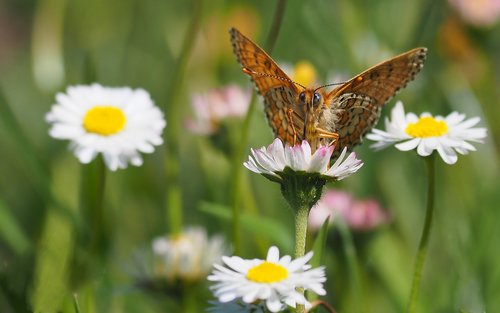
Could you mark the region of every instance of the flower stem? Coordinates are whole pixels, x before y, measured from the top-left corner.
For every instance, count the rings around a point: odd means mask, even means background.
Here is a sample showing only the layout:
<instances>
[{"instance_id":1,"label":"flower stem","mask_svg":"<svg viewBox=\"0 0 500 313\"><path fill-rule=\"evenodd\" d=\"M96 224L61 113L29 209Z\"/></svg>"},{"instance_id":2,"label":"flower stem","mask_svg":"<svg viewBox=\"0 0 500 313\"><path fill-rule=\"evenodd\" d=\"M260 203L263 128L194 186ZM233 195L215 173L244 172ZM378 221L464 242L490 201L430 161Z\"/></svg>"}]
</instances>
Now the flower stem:
<instances>
[{"instance_id":1,"label":"flower stem","mask_svg":"<svg viewBox=\"0 0 500 313\"><path fill-rule=\"evenodd\" d=\"M238 146L235 149L232 160L232 180L231 184L232 188L231 196L232 216L232 235L231 233L234 254L238 255L240 252L241 241L240 230L240 213L241 187L242 167L241 165L247 143L250 124L256 104L257 96L255 92L253 92L247 112L245 116L241 130L241 134ZM277 0L276 7L271 28L264 47L267 53L271 54L277 39L281 25L286 5L286 0Z\"/></svg>"},{"instance_id":2,"label":"flower stem","mask_svg":"<svg viewBox=\"0 0 500 313\"><path fill-rule=\"evenodd\" d=\"M307 226L308 217L310 208L306 206L303 206L299 208L295 208L295 252L294 257L297 258L301 257L305 255L306 242Z\"/></svg>"},{"instance_id":3,"label":"flower stem","mask_svg":"<svg viewBox=\"0 0 500 313\"><path fill-rule=\"evenodd\" d=\"M87 229L86 230L88 237L89 248L90 252L102 257L107 244L105 218L105 213L103 207L103 203L105 190L106 172L106 167L102 157L98 157L93 164L83 165L81 169L80 202L80 209L84 217Z\"/></svg>"},{"instance_id":4,"label":"flower stem","mask_svg":"<svg viewBox=\"0 0 500 313\"><path fill-rule=\"evenodd\" d=\"M309 212L311 208L304 205L293 209L295 210L295 250L294 257L297 258L301 257L305 255L307 230L308 218ZM299 305L299 303L296 307L296 313L302 313L306 311L304 305ZM303 288L297 288L297 291L302 294L304 293Z\"/></svg>"},{"instance_id":5,"label":"flower stem","mask_svg":"<svg viewBox=\"0 0 500 313\"><path fill-rule=\"evenodd\" d=\"M427 206L424 227L422 233L418 250L416 257L413 279L407 313L414 313L416 310L418 295L423 267L428 248L428 245L432 224L434 208L435 186L435 153L425 158L427 166L428 186Z\"/></svg>"},{"instance_id":6,"label":"flower stem","mask_svg":"<svg viewBox=\"0 0 500 313\"><path fill-rule=\"evenodd\" d=\"M182 196L180 184L179 169L180 165L179 158L179 138L181 126L181 108L184 106L179 102L180 91L185 73L188 63L200 25L202 12L202 0L194 0L191 19L189 27L185 35L179 58L175 65L174 72L167 94L170 101L165 106L164 110L167 114L169 125L168 131L164 132L167 150L165 157L165 170L167 182L165 208L166 212L167 222L171 234L177 234L181 232L183 223L182 204Z\"/></svg>"},{"instance_id":7,"label":"flower stem","mask_svg":"<svg viewBox=\"0 0 500 313\"><path fill-rule=\"evenodd\" d=\"M304 173L294 173L290 170L281 183L281 193L292 209L295 215L295 251L294 256L296 259L305 255L307 234L308 217L310 209L314 206L321 197L322 191L326 181L317 175ZM304 313L306 308L302 305L297 305L295 312ZM297 288L297 292L304 294L304 290L301 288Z\"/></svg>"},{"instance_id":8,"label":"flower stem","mask_svg":"<svg viewBox=\"0 0 500 313\"><path fill-rule=\"evenodd\" d=\"M187 313L194 313L199 312L197 304L198 296L197 298L198 293L193 290L193 286L185 285L184 287L183 285L182 302L182 312Z\"/></svg>"}]
</instances>

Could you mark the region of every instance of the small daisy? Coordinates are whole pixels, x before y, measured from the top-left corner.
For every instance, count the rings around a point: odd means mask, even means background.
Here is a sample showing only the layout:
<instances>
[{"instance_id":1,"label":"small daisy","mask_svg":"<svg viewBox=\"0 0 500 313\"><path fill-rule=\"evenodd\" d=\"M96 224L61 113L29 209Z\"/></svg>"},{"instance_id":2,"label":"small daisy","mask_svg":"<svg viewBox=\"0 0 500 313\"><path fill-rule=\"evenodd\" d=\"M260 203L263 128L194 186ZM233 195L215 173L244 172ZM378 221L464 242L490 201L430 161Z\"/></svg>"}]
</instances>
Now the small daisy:
<instances>
[{"instance_id":1,"label":"small daisy","mask_svg":"<svg viewBox=\"0 0 500 313\"><path fill-rule=\"evenodd\" d=\"M348 157L344 160L347 150L345 147L339 157L331 167L329 165L331 156L334 150L334 146L324 147L320 147L312 154L311 147L307 141L302 141L302 143L293 147L283 145L280 139L276 138L267 148L263 147L259 149L252 149L248 161L243 165L253 172L261 174L274 181L281 182L287 174L287 169L297 172L302 172L316 174L327 180L341 180L353 174L363 165L362 161L357 159L354 152L350 153Z\"/></svg>"},{"instance_id":2,"label":"small daisy","mask_svg":"<svg viewBox=\"0 0 500 313\"><path fill-rule=\"evenodd\" d=\"M101 152L105 162L109 169L114 171L120 168L126 168L129 162L135 166L140 166L143 162L140 153L152 153L155 146L161 145L163 141L161 135L166 124L163 114L153 103L148 93L142 89L134 90L128 87L114 88L102 86L98 84L89 85L68 86L66 93L57 93L56 102L46 116L46 121L52 125L49 134L54 138L71 140L70 146L81 163L88 164Z\"/></svg>"},{"instance_id":3,"label":"small daisy","mask_svg":"<svg viewBox=\"0 0 500 313\"><path fill-rule=\"evenodd\" d=\"M465 115L454 112L445 117L437 116L433 117L430 113L422 113L419 117L413 113L409 113L405 114L402 103L399 101L391 112L391 119L386 118L385 123L386 131L375 129L371 133L367 135L367 138L377 142L370 147L377 149L381 149L396 143L395 147L402 151L407 151L417 148L417 153L421 156L429 156L435 149L447 164L453 164L457 162L457 153L462 154L466 154L470 151L476 151L475 147L468 142L469 141L482 143L485 137L487 132L485 128L472 128L481 120L477 117L465 120Z\"/></svg>"},{"instance_id":4,"label":"small daisy","mask_svg":"<svg viewBox=\"0 0 500 313\"><path fill-rule=\"evenodd\" d=\"M186 120L186 128L190 131L197 134L214 134L217 130L222 120L229 118L236 118L244 116L247 112L251 96L250 90L245 90L236 85L231 85L205 93L192 96L191 103L195 118Z\"/></svg>"},{"instance_id":5,"label":"small daisy","mask_svg":"<svg viewBox=\"0 0 500 313\"><path fill-rule=\"evenodd\" d=\"M302 294L298 292L295 288L303 288L319 295L327 294L322 284L326 281L324 267L312 268L307 262L312 258L312 252L294 260L290 256L286 255L280 258L278 248L273 246L268 251L266 260L255 259L246 260L236 256L221 258L226 266L214 264L214 271L207 279L216 283L210 288L221 303L226 303L240 298L244 303L255 303L259 301L265 302L267 309L272 312L278 312L289 306L295 308L297 304L302 304L309 308L311 305Z\"/></svg>"},{"instance_id":6,"label":"small daisy","mask_svg":"<svg viewBox=\"0 0 500 313\"><path fill-rule=\"evenodd\" d=\"M179 280L185 282L194 282L204 279L210 271L214 263L219 263L224 253L225 247L223 238L217 235L209 238L205 230L200 227L192 227L187 229L180 234L173 236L165 236L156 238L152 243L152 247L155 258L155 268L154 273L156 277L165 278L168 282L173 283Z\"/></svg>"}]
</instances>

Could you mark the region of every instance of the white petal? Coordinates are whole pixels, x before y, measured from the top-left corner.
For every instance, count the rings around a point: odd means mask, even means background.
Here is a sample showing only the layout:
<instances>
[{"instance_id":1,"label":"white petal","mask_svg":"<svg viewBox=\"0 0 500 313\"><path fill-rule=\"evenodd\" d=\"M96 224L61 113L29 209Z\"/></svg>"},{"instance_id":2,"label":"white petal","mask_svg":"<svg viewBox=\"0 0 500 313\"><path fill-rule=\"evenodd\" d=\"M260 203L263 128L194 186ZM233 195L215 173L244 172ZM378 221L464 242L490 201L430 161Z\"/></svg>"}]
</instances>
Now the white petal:
<instances>
[{"instance_id":1,"label":"white petal","mask_svg":"<svg viewBox=\"0 0 500 313\"><path fill-rule=\"evenodd\" d=\"M408 151L416 148L419 144L421 140L420 138L416 138L409 140L395 145L395 146L398 150L404 151Z\"/></svg>"},{"instance_id":2,"label":"white petal","mask_svg":"<svg viewBox=\"0 0 500 313\"><path fill-rule=\"evenodd\" d=\"M281 311L282 307L282 304L278 297L273 297L266 300L266 305L270 312L277 312Z\"/></svg>"},{"instance_id":3,"label":"white petal","mask_svg":"<svg viewBox=\"0 0 500 313\"><path fill-rule=\"evenodd\" d=\"M458 158L455 152L452 148L446 147L439 145L441 146L438 146L437 150L439 154L445 163L449 164L453 164L456 163Z\"/></svg>"},{"instance_id":4,"label":"white petal","mask_svg":"<svg viewBox=\"0 0 500 313\"><path fill-rule=\"evenodd\" d=\"M287 162L287 165L292 169L296 171L304 171L306 168L305 160L304 159L302 147L299 145L295 145L297 146L287 148L288 154L289 154L288 158L289 162Z\"/></svg>"},{"instance_id":5,"label":"white petal","mask_svg":"<svg viewBox=\"0 0 500 313\"><path fill-rule=\"evenodd\" d=\"M466 114L461 114L455 111L451 113L444 119L444 120L448 126L454 126L458 124L464 120L466 116L464 115ZM472 124L471 126L475 125L478 121L479 123L479 119L478 117L476 123Z\"/></svg>"},{"instance_id":6,"label":"white petal","mask_svg":"<svg viewBox=\"0 0 500 313\"><path fill-rule=\"evenodd\" d=\"M316 172L323 173L327 171L327 167L329 163L330 159L331 156L334 150L334 149L333 145L329 147L321 147L316 150L311 159L309 167L307 171L310 172Z\"/></svg>"},{"instance_id":7,"label":"white petal","mask_svg":"<svg viewBox=\"0 0 500 313\"><path fill-rule=\"evenodd\" d=\"M276 163L276 168L283 169L284 169L285 165L285 155L284 146L280 139L276 138L267 150L268 153L272 155L274 160Z\"/></svg>"},{"instance_id":8,"label":"white petal","mask_svg":"<svg viewBox=\"0 0 500 313\"><path fill-rule=\"evenodd\" d=\"M417 148L417 153L421 156L429 156L432 152L435 149L432 141L424 139L425 140L421 140Z\"/></svg>"},{"instance_id":9,"label":"white petal","mask_svg":"<svg viewBox=\"0 0 500 313\"><path fill-rule=\"evenodd\" d=\"M273 246L269 248L266 260L273 263L277 263L279 260L279 249L275 246Z\"/></svg>"}]
</instances>

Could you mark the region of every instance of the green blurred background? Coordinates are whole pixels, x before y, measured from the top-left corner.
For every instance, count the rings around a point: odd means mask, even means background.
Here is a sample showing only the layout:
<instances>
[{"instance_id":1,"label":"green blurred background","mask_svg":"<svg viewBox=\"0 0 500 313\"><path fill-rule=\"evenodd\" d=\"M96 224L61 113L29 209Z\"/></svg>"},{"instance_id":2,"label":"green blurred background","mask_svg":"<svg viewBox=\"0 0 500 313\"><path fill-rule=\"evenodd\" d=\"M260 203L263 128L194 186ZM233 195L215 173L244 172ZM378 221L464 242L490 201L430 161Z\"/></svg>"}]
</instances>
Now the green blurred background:
<instances>
[{"instance_id":1,"label":"green blurred background","mask_svg":"<svg viewBox=\"0 0 500 313\"><path fill-rule=\"evenodd\" d=\"M192 94L235 83L251 89L249 79L242 73L232 53L227 30L232 26L263 45L273 18L275 1L239 1L205 0L202 6L201 23L187 68L173 95L169 90L193 8L193 1L113 0L1 0L0 5L0 90L3 95L0 130L0 312L31 311L34 305L55 312L62 302L64 312L72 312L71 293L80 294L82 312L180 312L175 295L134 288L138 270L135 258L144 259L153 237L167 233L168 223L163 206L166 181L163 169L164 148L146 156L143 167L108 173L105 198L107 241L105 257L89 281L72 274L70 279L63 274L65 268L74 266L79 254L79 231L70 215L79 220L77 209L68 214L49 206L42 187L44 172L49 173L51 184L47 185L69 208L77 208L81 167L64 142L50 139L44 116L54 102L54 94L73 84L89 83L89 63L95 79L103 85L141 87L149 91L157 105L167 109L167 133L177 128L180 158L179 168L185 225L203 225L212 233L231 234L229 221L202 209L208 203L230 205L231 170L227 150L216 138L206 138L183 130L184 120L193 115L189 102ZM428 59L421 74L395 98L403 101L408 111L445 115L454 110L481 118L480 126L489 128L486 144L475 144L479 151L463 157L453 167L438 161L435 223L422 282L420 312L500 312L500 181L499 174L500 132L500 55L499 0L469 0L470 7L464 9L460 1L340 0L288 1L272 58L292 64L305 59L313 64L323 81L335 74L349 77L380 61L417 46L429 47ZM333 233L327 243L328 295L324 298L342 312L353 312L359 301L364 312L403 312L409 292L414 257L425 213L425 163L414 153L402 153L393 148L373 153L366 144L356 149L365 165L359 173L343 182L328 187L346 190L361 198L375 197L394 215L391 224L356 239L362 283L362 298L350 294L352 282L345 270L345 257L340 243ZM256 232L245 226L242 257L262 257L270 244L278 244L285 253L292 253L293 216L280 195L279 187L258 175L243 170L243 210L251 215L265 217L290 236L284 239L268 231ZM63 248L55 258L62 263L44 265L49 276L68 285L53 287L49 281L42 292L34 266L43 258L44 244ZM269 144L273 136L264 119L260 99L250 127L248 149ZM226 138L239 132L241 120L225 123ZM210 297L206 286L198 288L200 313ZM175 121L168 114L172 98L178 99ZM55 238L44 236L47 227L54 227ZM392 100L382 114L386 115L396 100Z\"/></svg>"}]
</instances>

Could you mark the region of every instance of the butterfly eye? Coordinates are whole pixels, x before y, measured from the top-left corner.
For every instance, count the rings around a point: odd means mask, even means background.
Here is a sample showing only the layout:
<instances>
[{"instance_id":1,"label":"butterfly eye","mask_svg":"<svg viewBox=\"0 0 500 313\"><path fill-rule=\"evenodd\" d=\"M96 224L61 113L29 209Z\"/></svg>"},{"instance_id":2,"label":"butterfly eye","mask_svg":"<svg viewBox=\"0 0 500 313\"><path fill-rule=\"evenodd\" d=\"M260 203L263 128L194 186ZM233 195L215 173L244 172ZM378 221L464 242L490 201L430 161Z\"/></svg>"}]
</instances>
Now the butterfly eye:
<instances>
[{"instance_id":1,"label":"butterfly eye","mask_svg":"<svg viewBox=\"0 0 500 313\"><path fill-rule=\"evenodd\" d=\"M321 95L320 94L315 92L313 98L313 104L315 105L319 104L321 97Z\"/></svg>"},{"instance_id":2,"label":"butterfly eye","mask_svg":"<svg viewBox=\"0 0 500 313\"><path fill-rule=\"evenodd\" d=\"M299 95L299 98L300 102L305 103L306 97L305 93L303 92L302 91Z\"/></svg>"}]
</instances>

